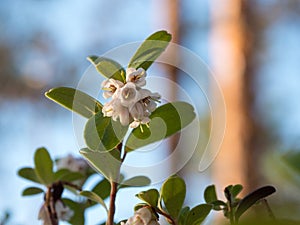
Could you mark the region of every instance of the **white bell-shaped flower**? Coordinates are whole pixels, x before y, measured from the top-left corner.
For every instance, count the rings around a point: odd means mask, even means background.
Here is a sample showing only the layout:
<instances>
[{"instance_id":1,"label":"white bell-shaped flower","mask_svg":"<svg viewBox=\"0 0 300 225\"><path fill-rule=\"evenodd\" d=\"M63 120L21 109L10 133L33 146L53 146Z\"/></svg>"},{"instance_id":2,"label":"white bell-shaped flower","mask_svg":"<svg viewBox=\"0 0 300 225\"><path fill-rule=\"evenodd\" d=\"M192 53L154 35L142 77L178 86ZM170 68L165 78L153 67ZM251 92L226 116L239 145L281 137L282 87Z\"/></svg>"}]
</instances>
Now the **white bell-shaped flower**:
<instances>
[{"instance_id":1,"label":"white bell-shaped flower","mask_svg":"<svg viewBox=\"0 0 300 225\"><path fill-rule=\"evenodd\" d=\"M137 70L134 68L127 68L126 71L126 80L127 82L131 82L135 83L135 85L139 88L140 88L146 85L146 71L142 68L138 68Z\"/></svg>"}]
</instances>

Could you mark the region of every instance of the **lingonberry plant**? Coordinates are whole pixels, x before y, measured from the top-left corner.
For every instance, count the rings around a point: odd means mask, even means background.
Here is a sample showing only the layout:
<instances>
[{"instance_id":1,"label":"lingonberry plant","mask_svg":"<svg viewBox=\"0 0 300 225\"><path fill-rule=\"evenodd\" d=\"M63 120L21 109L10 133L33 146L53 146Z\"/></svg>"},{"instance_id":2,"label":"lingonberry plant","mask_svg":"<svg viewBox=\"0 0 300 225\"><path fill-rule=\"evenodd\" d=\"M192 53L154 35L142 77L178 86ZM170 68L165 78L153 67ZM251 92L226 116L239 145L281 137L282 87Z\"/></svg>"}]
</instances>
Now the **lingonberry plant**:
<instances>
[{"instance_id":1,"label":"lingonberry plant","mask_svg":"<svg viewBox=\"0 0 300 225\"><path fill-rule=\"evenodd\" d=\"M54 160L45 148L37 149L34 156L34 167L26 167L19 170L18 175L34 183L38 186L27 187L23 192L24 196L43 194L43 202L37 217L47 225L56 225L61 221L66 221L75 225L83 225L85 221L85 211L96 204L102 205L108 215L103 218L106 225L113 225L117 223L123 225L155 225L160 224L164 217L167 223L175 225L200 225L212 210L222 211L231 224L239 224L241 215L253 205L276 191L273 187L267 186L260 188L241 199L237 197L242 189L241 185L228 186L224 190L226 201L218 200L214 185L207 187L204 194L204 198L206 202L192 207L185 206L186 185L183 179L176 175L170 176L162 185L160 190L151 188L136 195L142 202L135 206L133 216L123 221L115 221L116 197L119 190L132 186L148 186L151 182L147 176L137 176L126 179L122 173L122 167L128 154L134 154L135 150L169 137L187 127L196 117L193 106L186 102L178 101L161 104L161 95L145 88L147 83L147 70L167 47L171 39L171 35L165 31L158 31L147 38L137 50L129 62L126 69L116 61L105 57L91 56L87 58L96 69L106 79L98 86L102 88L102 95L108 102L102 103L84 92L68 87L59 87L51 89L45 94L47 98L80 115L87 120L84 131L84 136L86 147L80 150L83 159L75 158L70 155L64 158ZM92 174L98 174L98 180L90 190L83 190L88 179ZM69 191L75 196L84 196L79 198L64 197L63 191ZM269 213L274 220L274 217L269 207L267 207Z\"/></svg>"}]
</instances>

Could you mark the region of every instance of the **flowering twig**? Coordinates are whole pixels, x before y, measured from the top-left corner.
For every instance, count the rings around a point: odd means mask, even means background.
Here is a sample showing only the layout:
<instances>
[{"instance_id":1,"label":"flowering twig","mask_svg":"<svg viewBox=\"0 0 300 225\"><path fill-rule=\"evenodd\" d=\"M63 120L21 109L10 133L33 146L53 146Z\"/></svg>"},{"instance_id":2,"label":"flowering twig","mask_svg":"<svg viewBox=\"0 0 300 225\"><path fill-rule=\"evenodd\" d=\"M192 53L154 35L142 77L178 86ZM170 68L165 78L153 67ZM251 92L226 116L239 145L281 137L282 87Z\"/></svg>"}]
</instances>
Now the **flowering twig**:
<instances>
[{"instance_id":1,"label":"flowering twig","mask_svg":"<svg viewBox=\"0 0 300 225\"><path fill-rule=\"evenodd\" d=\"M113 177L112 179L111 177L110 183L111 187L110 196L110 200L108 213L108 217L106 223L106 225L114 225L115 206L116 197L118 189L118 182L114 181ZM122 141L117 147L117 149L121 152L123 144L122 145ZM125 153L121 161L121 163L125 160L126 154L127 153ZM120 173L120 170L118 176L117 181L118 181Z\"/></svg>"}]
</instances>

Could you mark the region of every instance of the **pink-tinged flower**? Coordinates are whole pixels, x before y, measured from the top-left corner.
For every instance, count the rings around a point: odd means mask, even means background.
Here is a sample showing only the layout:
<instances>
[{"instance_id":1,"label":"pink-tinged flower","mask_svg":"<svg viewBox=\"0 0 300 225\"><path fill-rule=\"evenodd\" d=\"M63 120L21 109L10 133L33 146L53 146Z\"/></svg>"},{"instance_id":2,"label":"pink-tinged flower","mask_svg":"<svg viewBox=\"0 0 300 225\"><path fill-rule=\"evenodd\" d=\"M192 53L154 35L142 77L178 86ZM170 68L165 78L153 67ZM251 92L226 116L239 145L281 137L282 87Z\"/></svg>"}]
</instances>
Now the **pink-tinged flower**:
<instances>
[{"instance_id":1,"label":"pink-tinged flower","mask_svg":"<svg viewBox=\"0 0 300 225\"><path fill-rule=\"evenodd\" d=\"M127 82L120 90L117 94L116 97L120 99L122 105L128 108L131 108L135 103L139 101L140 97L140 93L139 92L136 88L136 86L135 84L131 82Z\"/></svg>"},{"instance_id":2,"label":"pink-tinged flower","mask_svg":"<svg viewBox=\"0 0 300 225\"><path fill-rule=\"evenodd\" d=\"M160 225L157 220L156 214L155 216L152 211L148 207L144 207L142 208L141 208L135 212L134 216L130 217L127 221L126 223L122 222L121 225Z\"/></svg>"},{"instance_id":3,"label":"pink-tinged flower","mask_svg":"<svg viewBox=\"0 0 300 225\"><path fill-rule=\"evenodd\" d=\"M128 108L122 105L120 99L117 98L113 99L109 102L103 105L102 112L105 117L112 117L112 118L115 122L119 118L121 124L124 126L128 125L130 120L130 117Z\"/></svg>"},{"instance_id":4,"label":"pink-tinged flower","mask_svg":"<svg viewBox=\"0 0 300 225\"><path fill-rule=\"evenodd\" d=\"M103 97L106 99L112 97L113 97L114 93L120 88L124 86L124 83L120 82L122 81L111 79L107 79L102 82L101 86L104 91L103 93Z\"/></svg>"},{"instance_id":5,"label":"pink-tinged flower","mask_svg":"<svg viewBox=\"0 0 300 225\"><path fill-rule=\"evenodd\" d=\"M127 82L131 82L135 83L135 85L139 88L140 88L146 85L146 71L142 68L138 68L137 70L134 68L127 68L126 71L126 80Z\"/></svg>"}]
</instances>

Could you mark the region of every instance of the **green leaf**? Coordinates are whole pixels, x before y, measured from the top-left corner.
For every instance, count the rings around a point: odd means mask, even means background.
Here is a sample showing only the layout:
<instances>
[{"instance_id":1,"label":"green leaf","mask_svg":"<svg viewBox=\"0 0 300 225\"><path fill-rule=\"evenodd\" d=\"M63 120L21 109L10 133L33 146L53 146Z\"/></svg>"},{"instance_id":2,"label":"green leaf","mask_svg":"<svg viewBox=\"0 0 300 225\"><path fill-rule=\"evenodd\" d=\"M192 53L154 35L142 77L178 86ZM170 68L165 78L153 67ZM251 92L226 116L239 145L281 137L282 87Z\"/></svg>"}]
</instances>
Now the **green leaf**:
<instances>
[{"instance_id":1,"label":"green leaf","mask_svg":"<svg viewBox=\"0 0 300 225\"><path fill-rule=\"evenodd\" d=\"M104 201L100 196L93 192L89 191L81 191L79 194L82 196L87 197L87 198L100 204L105 208L106 212L108 212L108 209Z\"/></svg>"},{"instance_id":2,"label":"green leaf","mask_svg":"<svg viewBox=\"0 0 300 225\"><path fill-rule=\"evenodd\" d=\"M140 210L139 209L144 207L148 205L144 203L139 203L134 206L134 211Z\"/></svg>"},{"instance_id":3,"label":"green leaf","mask_svg":"<svg viewBox=\"0 0 300 225\"><path fill-rule=\"evenodd\" d=\"M264 186L252 192L246 196L242 199L241 200L238 205L235 214L236 220L238 221L241 215L248 209L253 205L259 200L263 199L272 194L277 190L272 186Z\"/></svg>"},{"instance_id":4,"label":"green leaf","mask_svg":"<svg viewBox=\"0 0 300 225\"><path fill-rule=\"evenodd\" d=\"M104 117L102 113L103 112L99 112L89 119L85 126L84 135L85 141L88 147L93 150L102 150L106 151L115 148L123 139L128 129L128 126L123 126L117 121L112 120L110 117Z\"/></svg>"},{"instance_id":5,"label":"green leaf","mask_svg":"<svg viewBox=\"0 0 300 225\"><path fill-rule=\"evenodd\" d=\"M180 212L179 218L178 220L178 224L180 225L184 225L186 224L186 220L188 215L190 211L190 208L188 207L184 207Z\"/></svg>"},{"instance_id":6,"label":"green leaf","mask_svg":"<svg viewBox=\"0 0 300 225\"><path fill-rule=\"evenodd\" d=\"M172 135L184 128L194 120L195 116L194 108L189 104L185 102L175 102L171 103L168 103L157 108L150 116L151 120L149 124L149 130L146 125L142 125L143 129L143 133L140 128L135 128L129 136L126 143L126 151L129 152L152 143L159 141Z\"/></svg>"},{"instance_id":7,"label":"green leaf","mask_svg":"<svg viewBox=\"0 0 300 225\"><path fill-rule=\"evenodd\" d=\"M55 102L69 110L73 111L81 115L86 118L89 118L96 114L97 112L102 110L102 104L92 97L85 93L81 91L72 88L66 87L58 87L52 89L45 93L45 96L51 100Z\"/></svg>"},{"instance_id":8,"label":"green leaf","mask_svg":"<svg viewBox=\"0 0 300 225\"><path fill-rule=\"evenodd\" d=\"M57 171L56 171L54 175L54 177L55 181L59 181L57 180L71 182L77 180L79 180L85 178L85 177L82 173L78 172L74 172L67 169L61 169Z\"/></svg>"},{"instance_id":9,"label":"green leaf","mask_svg":"<svg viewBox=\"0 0 300 225\"><path fill-rule=\"evenodd\" d=\"M166 48L168 45L171 39L171 34L170 34L165 31L158 31L150 36L143 42L134 55L131 59L128 65L128 68L140 68L140 67L146 70L150 67L155 60L159 57Z\"/></svg>"},{"instance_id":10,"label":"green leaf","mask_svg":"<svg viewBox=\"0 0 300 225\"><path fill-rule=\"evenodd\" d=\"M114 149L110 151L93 151L86 148L80 150L80 154L84 157L95 170L96 171L106 177L106 179L111 180L117 181L118 180L121 163L119 150L115 149Z\"/></svg>"},{"instance_id":11,"label":"green leaf","mask_svg":"<svg viewBox=\"0 0 300 225\"><path fill-rule=\"evenodd\" d=\"M103 199L106 199L110 194L111 187L109 181L106 179L104 179L99 182L92 188L92 192L94 192L98 195Z\"/></svg>"},{"instance_id":12,"label":"green leaf","mask_svg":"<svg viewBox=\"0 0 300 225\"><path fill-rule=\"evenodd\" d=\"M141 187L145 186L150 185L151 181L148 177L144 176L137 176L133 177L122 182L120 186L120 188L131 187Z\"/></svg>"},{"instance_id":13,"label":"green leaf","mask_svg":"<svg viewBox=\"0 0 300 225\"><path fill-rule=\"evenodd\" d=\"M122 66L117 62L111 59L103 57L93 56L89 56L87 59L94 65L97 71L105 77L108 78L112 78L119 81L124 82L126 81L126 73Z\"/></svg>"},{"instance_id":14,"label":"green leaf","mask_svg":"<svg viewBox=\"0 0 300 225\"><path fill-rule=\"evenodd\" d=\"M216 185L211 185L207 187L204 192L204 198L206 202L206 203L210 203L214 202L218 200L217 197L215 186Z\"/></svg>"},{"instance_id":15,"label":"green leaf","mask_svg":"<svg viewBox=\"0 0 300 225\"><path fill-rule=\"evenodd\" d=\"M213 209L217 211L219 211L227 208L227 204L224 202L220 200L217 200L212 202L209 204L213 205Z\"/></svg>"},{"instance_id":16,"label":"green leaf","mask_svg":"<svg viewBox=\"0 0 300 225\"><path fill-rule=\"evenodd\" d=\"M53 162L48 152L45 148L40 148L38 149L37 149L34 156L35 170L37 177L41 180L43 184L48 185L54 182L53 163Z\"/></svg>"},{"instance_id":17,"label":"green leaf","mask_svg":"<svg viewBox=\"0 0 300 225\"><path fill-rule=\"evenodd\" d=\"M161 195L167 210L174 220L175 219L177 218L184 202L185 197L186 193L186 187L185 183L183 179L175 175L169 178L163 183L161 191Z\"/></svg>"},{"instance_id":18,"label":"green leaf","mask_svg":"<svg viewBox=\"0 0 300 225\"><path fill-rule=\"evenodd\" d=\"M34 169L33 168L25 167L26 168L22 168L18 171L18 175L23 178L34 182L37 183L42 183L42 181L38 178Z\"/></svg>"},{"instance_id":19,"label":"green leaf","mask_svg":"<svg viewBox=\"0 0 300 225\"><path fill-rule=\"evenodd\" d=\"M242 191L243 187L242 185L238 184L233 186L232 185L231 193L234 198L236 198L241 191Z\"/></svg>"},{"instance_id":20,"label":"green leaf","mask_svg":"<svg viewBox=\"0 0 300 225\"><path fill-rule=\"evenodd\" d=\"M73 201L74 200L63 198L65 199L62 199L64 203L65 204L75 213L69 221L70 224L75 225L84 225L85 223L85 214L84 216L85 209L89 206L85 203L80 203Z\"/></svg>"},{"instance_id":21,"label":"green leaf","mask_svg":"<svg viewBox=\"0 0 300 225\"><path fill-rule=\"evenodd\" d=\"M34 195L42 193L44 193L43 189L36 187L29 187L25 189L24 189L22 193L22 196L27 196Z\"/></svg>"},{"instance_id":22,"label":"green leaf","mask_svg":"<svg viewBox=\"0 0 300 225\"><path fill-rule=\"evenodd\" d=\"M185 225L200 225L208 215L210 212L212 208L212 205L206 204L201 204L191 209L187 217Z\"/></svg>"},{"instance_id":23,"label":"green leaf","mask_svg":"<svg viewBox=\"0 0 300 225\"><path fill-rule=\"evenodd\" d=\"M146 191L143 191L137 194L136 196L140 199L144 201L149 204L149 205L153 207L157 207L158 204L159 194L158 190L154 189L150 189Z\"/></svg>"}]
</instances>

